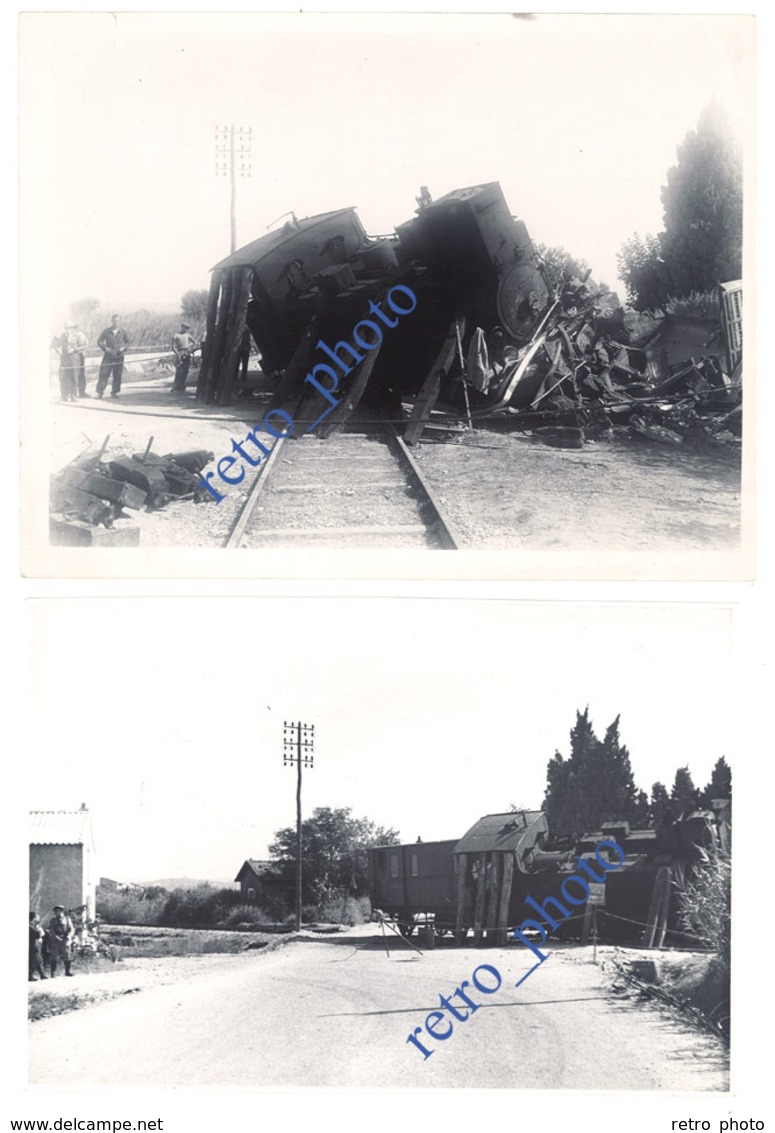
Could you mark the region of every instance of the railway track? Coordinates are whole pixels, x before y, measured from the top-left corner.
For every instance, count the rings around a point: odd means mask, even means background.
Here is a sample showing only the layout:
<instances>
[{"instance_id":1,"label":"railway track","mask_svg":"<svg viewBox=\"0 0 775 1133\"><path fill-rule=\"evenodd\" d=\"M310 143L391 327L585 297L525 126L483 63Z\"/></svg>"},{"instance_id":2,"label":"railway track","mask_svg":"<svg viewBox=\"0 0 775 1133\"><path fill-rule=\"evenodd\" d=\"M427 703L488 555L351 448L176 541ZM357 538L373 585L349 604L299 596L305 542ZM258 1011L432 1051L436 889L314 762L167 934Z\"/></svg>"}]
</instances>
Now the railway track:
<instances>
[{"instance_id":1,"label":"railway track","mask_svg":"<svg viewBox=\"0 0 775 1133\"><path fill-rule=\"evenodd\" d=\"M224 545L233 548L418 549L457 549L462 545L438 498L427 483L410 451L389 424L368 428L355 424L352 431L341 432L323 440L310 433L298 439L278 440L256 479Z\"/></svg>"}]
</instances>

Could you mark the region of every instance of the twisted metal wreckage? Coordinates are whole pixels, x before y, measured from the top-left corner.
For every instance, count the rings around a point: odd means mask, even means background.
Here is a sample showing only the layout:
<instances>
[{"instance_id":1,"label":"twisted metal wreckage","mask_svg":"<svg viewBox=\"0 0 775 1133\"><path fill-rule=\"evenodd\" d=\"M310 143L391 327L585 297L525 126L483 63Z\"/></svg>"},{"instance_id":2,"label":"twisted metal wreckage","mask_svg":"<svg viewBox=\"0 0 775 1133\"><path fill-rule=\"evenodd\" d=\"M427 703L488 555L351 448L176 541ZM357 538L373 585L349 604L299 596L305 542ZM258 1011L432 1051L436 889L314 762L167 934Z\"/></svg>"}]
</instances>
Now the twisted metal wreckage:
<instances>
[{"instance_id":1,"label":"twisted metal wreckage","mask_svg":"<svg viewBox=\"0 0 775 1133\"><path fill-rule=\"evenodd\" d=\"M541 810L490 814L479 819L460 839L369 848L369 890L374 909L393 918L405 934L423 927L427 944L436 936L453 933L458 944L463 944L472 930L474 944L505 945L511 931L530 913L524 906L526 902L553 902L563 881L587 861L596 870L594 854L604 839L616 840L621 867L596 879L599 883L583 911L553 925L548 913L543 919L558 937L579 936L585 942L599 910L603 936L616 940L638 940L648 947L663 947L668 936L673 944L692 940L681 923L679 894L696 878L711 852L731 853L731 801L714 799L710 808L695 811L660 829L633 830L626 821L610 822L597 831L575 836L551 837L547 817Z\"/></svg>"},{"instance_id":2,"label":"twisted metal wreckage","mask_svg":"<svg viewBox=\"0 0 775 1133\"><path fill-rule=\"evenodd\" d=\"M260 355L262 389L271 391L267 411L282 410L297 424L296 437L322 419L315 436L323 438L341 429L358 407L401 426L406 444L416 443L426 428L457 429L460 423L498 419L558 447L580 447L589 439L620 434L653 442L739 445L742 431L742 285L738 282L719 285L721 320L668 316L653 321L648 333L633 341L633 314L625 312L614 295L587 279L554 278L534 247L523 221L512 217L498 182L453 191L434 202L423 187L415 216L386 237L368 237L353 207L288 222L231 254L213 268L196 396L200 403L228 404L240 393L250 394L256 373L246 367L252 340ZM205 451L159 456L147 452L110 461L92 453L75 459L53 480L52 537L63 543L94 543L127 507L155 509L176 497L206 498L200 472L215 456ZM417 306L358 364L352 365L351 332L393 289L411 291ZM308 377L322 350L340 364L335 398ZM111 542L137 543L137 530L127 526L112 531Z\"/></svg>"},{"instance_id":3,"label":"twisted metal wreckage","mask_svg":"<svg viewBox=\"0 0 775 1133\"><path fill-rule=\"evenodd\" d=\"M339 429L361 402L398 421L405 420L406 441L416 442L439 403L450 413L476 420L500 416L552 443L576 445L619 424L647 439L680 444L684 438L734 443L739 434L742 351L742 291L739 282L720 286L722 321L666 316L633 342L632 321L612 294L586 279L554 278L534 247L524 222L512 216L498 182L452 191L434 203L424 188L414 218L396 227L394 235L374 238L367 236L353 207L299 220L295 218L230 255L213 268L197 397L202 402L228 404L240 387L240 368L250 336L260 352L262 369L277 380L271 403L301 421L313 421L331 407L305 383L318 342L340 342L376 299L398 284L409 285L417 296L417 309L368 360L339 382L340 406L330 414L320 436Z\"/></svg>"}]
</instances>

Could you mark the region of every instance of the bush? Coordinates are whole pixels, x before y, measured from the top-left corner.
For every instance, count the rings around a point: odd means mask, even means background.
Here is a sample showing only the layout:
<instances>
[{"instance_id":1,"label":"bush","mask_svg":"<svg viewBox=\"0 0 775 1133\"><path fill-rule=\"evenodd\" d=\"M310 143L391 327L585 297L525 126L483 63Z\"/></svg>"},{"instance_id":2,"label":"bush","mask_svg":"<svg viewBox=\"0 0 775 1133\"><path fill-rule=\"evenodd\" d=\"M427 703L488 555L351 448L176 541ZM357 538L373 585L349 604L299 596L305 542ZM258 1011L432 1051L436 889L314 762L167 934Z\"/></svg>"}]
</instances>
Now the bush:
<instances>
[{"instance_id":1,"label":"bush","mask_svg":"<svg viewBox=\"0 0 775 1133\"><path fill-rule=\"evenodd\" d=\"M731 854L714 846L707 850L700 850L701 861L696 874L680 894L679 905L679 920L681 927L712 949L717 959L726 971L730 972L731 926Z\"/></svg>"},{"instance_id":2,"label":"bush","mask_svg":"<svg viewBox=\"0 0 775 1133\"><path fill-rule=\"evenodd\" d=\"M252 925L259 924L264 919L260 907L255 903L241 903L234 906L223 921L219 927L227 929L234 929L240 924L247 923Z\"/></svg>"},{"instance_id":3,"label":"bush","mask_svg":"<svg viewBox=\"0 0 775 1133\"><path fill-rule=\"evenodd\" d=\"M167 898L166 891L162 890L160 894L150 899L146 898L144 894L135 892L98 894L96 910L105 923L114 925L129 924L150 926L161 924L159 918L165 906Z\"/></svg>"},{"instance_id":4,"label":"bush","mask_svg":"<svg viewBox=\"0 0 775 1133\"><path fill-rule=\"evenodd\" d=\"M236 906L244 904L244 899L241 891L226 888L218 889L207 884L202 884L188 890L176 889L167 898L161 912L158 924L169 927L211 928L223 921Z\"/></svg>"},{"instance_id":5,"label":"bush","mask_svg":"<svg viewBox=\"0 0 775 1133\"><path fill-rule=\"evenodd\" d=\"M370 919L371 913L371 905L368 897L355 897L347 895L343 890L331 895L330 899L317 906L317 918L324 922L351 925L361 924Z\"/></svg>"},{"instance_id":6,"label":"bush","mask_svg":"<svg viewBox=\"0 0 775 1133\"><path fill-rule=\"evenodd\" d=\"M704 292L693 292L683 298L678 299L672 298L667 301L665 308L668 314L707 318L720 320L720 306L718 292L715 290Z\"/></svg>"}]
</instances>

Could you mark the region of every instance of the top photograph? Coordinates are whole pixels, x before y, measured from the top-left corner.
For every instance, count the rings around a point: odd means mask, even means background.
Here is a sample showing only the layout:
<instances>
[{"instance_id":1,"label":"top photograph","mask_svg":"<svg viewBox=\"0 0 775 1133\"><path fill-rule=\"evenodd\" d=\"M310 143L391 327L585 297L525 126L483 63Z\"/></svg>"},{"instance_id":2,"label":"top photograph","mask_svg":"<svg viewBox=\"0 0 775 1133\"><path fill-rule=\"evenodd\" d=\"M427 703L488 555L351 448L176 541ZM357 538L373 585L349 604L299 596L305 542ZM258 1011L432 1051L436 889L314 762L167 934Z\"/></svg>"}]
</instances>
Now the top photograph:
<instances>
[{"instance_id":1,"label":"top photograph","mask_svg":"<svg viewBox=\"0 0 775 1133\"><path fill-rule=\"evenodd\" d=\"M753 16L407 16L29 13L20 17L22 574L33 577L135 577L736 580L754 578L754 206L755 22Z\"/></svg>"}]
</instances>

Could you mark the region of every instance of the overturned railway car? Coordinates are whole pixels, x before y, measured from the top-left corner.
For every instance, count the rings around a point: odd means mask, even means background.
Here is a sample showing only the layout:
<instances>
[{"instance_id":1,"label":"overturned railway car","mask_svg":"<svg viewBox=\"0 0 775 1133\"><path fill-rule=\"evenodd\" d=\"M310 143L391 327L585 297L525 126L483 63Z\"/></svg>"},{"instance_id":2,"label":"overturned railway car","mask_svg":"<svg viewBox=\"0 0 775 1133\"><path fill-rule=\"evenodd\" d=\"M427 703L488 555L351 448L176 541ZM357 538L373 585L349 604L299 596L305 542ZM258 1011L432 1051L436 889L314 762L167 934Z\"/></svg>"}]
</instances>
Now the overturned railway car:
<instances>
[{"instance_id":1,"label":"overturned railway car","mask_svg":"<svg viewBox=\"0 0 775 1133\"><path fill-rule=\"evenodd\" d=\"M691 878L703 854L714 843L728 849L730 827L728 802L720 801L713 811L698 812L662 830L630 830L628 823L613 823L578 839L550 840L546 816L540 811L485 815L459 840L373 848L369 852L370 891L373 908L393 917L405 933L411 933L417 924L433 925L437 935L454 934L459 944L472 932L474 943L505 944L511 932L536 911L524 905L528 897L541 906L548 897L558 898L564 879L578 871L579 858L595 865L595 850L605 841L615 841L625 855L621 866L607 873L585 909L574 909L557 930L543 922L558 937L586 939L594 907L598 928L606 939L638 941L650 946L684 939L678 921L677 893Z\"/></svg>"},{"instance_id":2,"label":"overturned railway car","mask_svg":"<svg viewBox=\"0 0 775 1133\"><path fill-rule=\"evenodd\" d=\"M363 398L377 408L400 413L402 395L414 396L449 377L479 329L502 355L514 361L525 351L555 295L523 221L513 218L497 181L453 191L434 202L424 195L416 214L388 236L372 238L365 231L353 206L300 220L293 219L233 253L214 266L207 310L206 336L197 390L199 401L227 403L233 396L248 333L261 353L262 369L278 378L273 405L287 409L295 421L315 421L330 405L304 380L315 364L332 361L317 345L323 341L335 351L339 342L352 342L354 327L369 320L371 302L379 304L396 284L411 288L417 308L390 333L367 331L373 344L369 362L336 372L341 407L331 416L328 427L345 418ZM488 390L470 389L475 411L503 399L503 380ZM509 384L508 401L517 386Z\"/></svg>"}]
</instances>

